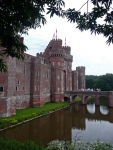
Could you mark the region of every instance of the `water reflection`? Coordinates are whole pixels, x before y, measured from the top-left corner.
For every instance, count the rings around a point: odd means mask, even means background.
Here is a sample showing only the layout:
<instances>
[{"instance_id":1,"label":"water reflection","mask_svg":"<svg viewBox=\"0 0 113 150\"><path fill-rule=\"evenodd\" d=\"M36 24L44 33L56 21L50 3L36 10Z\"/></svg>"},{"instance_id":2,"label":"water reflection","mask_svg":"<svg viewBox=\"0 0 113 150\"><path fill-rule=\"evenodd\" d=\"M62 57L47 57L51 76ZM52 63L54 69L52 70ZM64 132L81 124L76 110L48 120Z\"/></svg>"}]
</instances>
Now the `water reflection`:
<instances>
[{"instance_id":1,"label":"water reflection","mask_svg":"<svg viewBox=\"0 0 113 150\"><path fill-rule=\"evenodd\" d=\"M89 113L94 114L95 112L95 104L87 104L87 109Z\"/></svg>"},{"instance_id":2,"label":"water reflection","mask_svg":"<svg viewBox=\"0 0 113 150\"><path fill-rule=\"evenodd\" d=\"M83 132L81 133L82 137L81 140L86 141L94 141L98 139L102 141L110 142L113 143L112 139L113 139L113 112L113 108L108 108L109 113L105 115L102 114L108 113L107 112L107 108L102 106L103 107L96 106L93 104L89 104L84 106L79 104L72 104L70 107L43 117L37 119L26 123L7 130L0 132L0 137L2 137L10 139L15 139L19 141L24 141L28 139L31 140L35 141L37 143L40 141L44 143L45 145L49 142L56 139L62 140L65 139L71 141L73 141L74 138L78 132Z\"/></svg>"},{"instance_id":3,"label":"water reflection","mask_svg":"<svg viewBox=\"0 0 113 150\"><path fill-rule=\"evenodd\" d=\"M102 105L98 107L100 107L100 113L104 115L107 115L109 112L109 107L107 106ZM95 106L96 108L95 104L96 103L92 104L87 104L87 110L90 114L94 114L95 112Z\"/></svg>"},{"instance_id":4,"label":"water reflection","mask_svg":"<svg viewBox=\"0 0 113 150\"><path fill-rule=\"evenodd\" d=\"M106 106L102 105L101 107L100 105L100 111L103 115L107 115L109 113L109 109L108 106Z\"/></svg>"}]
</instances>

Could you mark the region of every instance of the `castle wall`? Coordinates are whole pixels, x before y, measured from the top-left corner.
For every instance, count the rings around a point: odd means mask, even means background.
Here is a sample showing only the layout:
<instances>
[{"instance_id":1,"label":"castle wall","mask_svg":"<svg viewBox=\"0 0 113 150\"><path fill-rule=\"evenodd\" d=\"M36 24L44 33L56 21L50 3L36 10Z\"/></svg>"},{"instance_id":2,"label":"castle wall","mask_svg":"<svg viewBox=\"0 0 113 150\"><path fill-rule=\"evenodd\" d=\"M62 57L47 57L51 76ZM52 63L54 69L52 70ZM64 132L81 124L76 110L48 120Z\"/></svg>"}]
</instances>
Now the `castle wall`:
<instances>
[{"instance_id":1,"label":"castle wall","mask_svg":"<svg viewBox=\"0 0 113 150\"><path fill-rule=\"evenodd\" d=\"M7 88L8 90L8 83L7 85L8 81L8 73L1 72L0 75L0 87L3 87L3 92L0 91L0 97L6 97L8 92ZM7 58L4 58L3 61L6 62L7 65Z\"/></svg>"},{"instance_id":2,"label":"castle wall","mask_svg":"<svg viewBox=\"0 0 113 150\"><path fill-rule=\"evenodd\" d=\"M14 59L10 57L6 58L8 59L4 59L7 65L7 73L0 73L0 86L3 87L3 92L0 92L0 115L1 117L5 117L10 116L16 113L16 106L15 108L16 102L16 98L12 95L14 95L15 81L15 75L16 63L16 59Z\"/></svg>"},{"instance_id":3,"label":"castle wall","mask_svg":"<svg viewBox=\"0 0 113 150\"><path fill-rule=\"evenodd\" d=\"M37 56L35 57L25 53L25 57L24 61L9 57L10 58L5 58L4 61L6 61L8 73L0 73L0 86L4 88L2 92L0 92L0 116L10 116L16 113L16 109L21 109L32 106L37 107L43 105L47 102L51 100L55 101L56 102L63 102L64 100L64 92L67 91L78 90L82 88L85 88L85 67L78 67L77 66L76 71L72 72L72 66L73 56L69 53L71 53L71 48L67 46L62 46L62 40L58 39L57 40L53 39L55 40L51 40L43 53L37 53ZM20 38L21 42L23 42L23 38Z\"/></svg>"},{"instance_id":4,"label":"castle wall","mask_svg":"<svg viewBox=\"0 0 113 150\"><path fill-rule=\"evenodd\" d=\"M15 84L14 88L15 86L14 92L15 90L14 94L16 97L16 108L19 109L25 108L30 106L30 92L31 88L30 90L31 82L31 61L32 57L31 56L26 54L25 57L24 61L21 61L16 59L16 73Z\"/></svg>"}]
</instances>

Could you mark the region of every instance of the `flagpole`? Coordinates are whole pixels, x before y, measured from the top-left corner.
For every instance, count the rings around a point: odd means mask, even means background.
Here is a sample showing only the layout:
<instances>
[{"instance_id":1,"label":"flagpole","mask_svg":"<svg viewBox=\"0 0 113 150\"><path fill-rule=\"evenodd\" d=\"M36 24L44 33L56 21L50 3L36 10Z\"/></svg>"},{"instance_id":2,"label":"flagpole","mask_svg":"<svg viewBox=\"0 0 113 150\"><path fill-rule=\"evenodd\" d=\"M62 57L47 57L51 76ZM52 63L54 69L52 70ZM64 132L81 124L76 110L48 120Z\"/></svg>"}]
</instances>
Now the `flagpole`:
<instances>
[{"instance_id":1,"label":"flagpole","mask_svg":"<svg viewBox=\"0 0 113 150\"><path fill-rule=\"evenodd\" d=\"M56 40L57 38L57 27L56 29Z\"/></svg>"}]
</instances>

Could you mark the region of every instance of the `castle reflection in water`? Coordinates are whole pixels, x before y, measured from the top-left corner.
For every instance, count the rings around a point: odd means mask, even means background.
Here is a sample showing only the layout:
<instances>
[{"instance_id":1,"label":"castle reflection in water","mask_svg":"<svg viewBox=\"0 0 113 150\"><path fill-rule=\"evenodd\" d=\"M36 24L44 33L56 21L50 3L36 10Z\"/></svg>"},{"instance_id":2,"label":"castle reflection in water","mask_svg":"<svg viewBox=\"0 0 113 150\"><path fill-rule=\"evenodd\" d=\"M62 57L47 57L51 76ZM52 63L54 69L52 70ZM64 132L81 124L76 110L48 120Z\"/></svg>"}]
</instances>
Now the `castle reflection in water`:
<instances>
[{"instance_id":1,"label":"castle reflection in water","mask_svg":"<svg viewBox=\"0 0 113 150\"><path fill-rule=\"evenodd\" d=\"M92 128L96 130L98 129L94 128L99 125L95 123L98 122L105 122L110 123L112 129L108 129L112 131L109 133L113 132L113 109L103 106L96 106L93 104L89 104L84 106L80 104L73 104L68 107L59 111L55 112L45 116L20 125L4 131L0 132L0 137L2 137L10 139L15 139L19 141L32 140L36 142L36 143L40 142L40 141L46 145L48 143L53 140L60 139L58 140L63 140L65 139L70 141L74 140L72 139L77 135L73 135L75 130L76 130L76 133L80 131L85 133L85 137L86 136L91 134L90 133L90 131L86 130L87 125L89 125L85 123L93 122L94 126ZM89 138L88 140L86 137L88 143L89 140L90 142L90 135ZM105 125L101 124L102 127L105 127L103 126ZM108 139L105 139L106 143L107 141ZM106 128L106 132L108 132ZM102 134L104 134L103 131ZM108 142L112 142L110 141L108 141ZM99 137L98 135L97 138Z\"/></svg>"}]
</instances>

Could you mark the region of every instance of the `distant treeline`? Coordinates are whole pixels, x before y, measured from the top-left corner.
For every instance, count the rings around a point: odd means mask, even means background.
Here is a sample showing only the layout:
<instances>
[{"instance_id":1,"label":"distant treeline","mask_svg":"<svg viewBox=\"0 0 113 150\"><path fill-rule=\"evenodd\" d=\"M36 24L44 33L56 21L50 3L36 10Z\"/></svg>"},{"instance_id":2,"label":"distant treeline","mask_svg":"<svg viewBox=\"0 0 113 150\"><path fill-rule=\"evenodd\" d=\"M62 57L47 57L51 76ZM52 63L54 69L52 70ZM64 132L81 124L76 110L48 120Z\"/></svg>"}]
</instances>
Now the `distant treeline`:
<instances>
[{"instance_id":1,"label":"distant treeline","mask_svg":"<svg viewBox=\"0 0 113 150\"><path fill-rule=\"evenodd\" d=\"M91 88L95 89L100 88L102 92L103 91L113 91L113 74L106 73L108 74L99 76L91 75L86 75L86 88L90 88L93 89Z\"/></svg>"}]
</instances>

